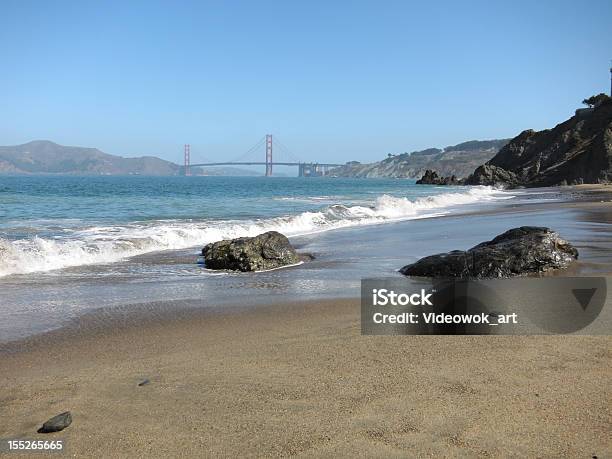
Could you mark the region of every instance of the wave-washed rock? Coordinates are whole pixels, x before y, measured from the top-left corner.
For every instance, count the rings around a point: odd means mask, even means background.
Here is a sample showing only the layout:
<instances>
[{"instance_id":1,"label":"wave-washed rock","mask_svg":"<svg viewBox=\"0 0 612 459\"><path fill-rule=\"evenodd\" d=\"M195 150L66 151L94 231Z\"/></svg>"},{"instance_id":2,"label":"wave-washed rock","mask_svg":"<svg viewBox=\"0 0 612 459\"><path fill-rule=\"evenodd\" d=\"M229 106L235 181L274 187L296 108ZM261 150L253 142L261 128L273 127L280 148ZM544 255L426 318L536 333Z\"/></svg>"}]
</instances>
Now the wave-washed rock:
<instances>
[{"instance_id":1,"label":"wave-washed rock","mask_svg":"<svg viewBox=\"0 0 612 459\"><path fill-rule=\"evenodd\" d=\"M298 263L301 259L286 237L282 234L275 231L270 231L254 237L244 237L210 243L202 249L205 265L209 269L219 270L256 271L268 270Z\"/></svg>"},{"instance_id":2,"label":"wave-washed rock","mask_svg":"<svg viewBox=\"0 0 612 459\"><path fill-rule=\"evenodd\" d=\"M578 257L578 251L568 242L562 239L556 232L544 227L537 227L526 226L511 229L489 241L481 243L466 251L457 250L445 253L425 257L412 264L402 267L400 273L409 276L476 278L493 278L510 277L542 272L554 269L564 269Z\"/></svg>"},{"instance_id":3,"label":"wave-washed rock","mask_svg":"<svg viewBox=\"0 0 612 459\"><path fill-rule=\"evenodd\" d=\"M415 184L440 185L460 185L461 181L457 179L455 175L448 176L442 177L435 171L427 169L421 179L417 180Z\"/></svg>"}]
</instances>

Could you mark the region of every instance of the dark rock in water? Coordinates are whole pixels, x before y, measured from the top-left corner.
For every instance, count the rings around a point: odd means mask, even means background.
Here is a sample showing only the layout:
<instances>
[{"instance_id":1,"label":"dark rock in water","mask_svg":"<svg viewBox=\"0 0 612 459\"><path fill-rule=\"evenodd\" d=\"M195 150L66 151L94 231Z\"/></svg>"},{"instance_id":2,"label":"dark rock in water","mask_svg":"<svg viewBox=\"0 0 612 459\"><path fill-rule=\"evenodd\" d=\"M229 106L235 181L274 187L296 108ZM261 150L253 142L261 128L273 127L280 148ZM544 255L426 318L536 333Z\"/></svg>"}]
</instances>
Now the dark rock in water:
<instances>
[{"instance_id":1,"label":"dark rock in water","mask_svg":"<svg viewBox=\"0 0 612 459\"><path fill-rule=\"evenodd\" d=\"M245 237L217 242L206 245L202 251L206 267L210 269L250 271L261 271L298 263L300 258L285 236L275 231L270 231L254 237Z\"/></svg>"},{"instance_id":2,"label":"dark rock in water","mask_svg":"<svg viewBox=\"0 0 612 459\"><path fill-rule=\"evenodd\" d=\"M525 227L511 229L489 241L481 243L466 251L458 250L425 257L410 265L405 266L399 271L403 274L410 276L476 278L492 278L509 277L566 268L573 261L578 258L578 251L568 242L560 238L556 232L544 227Z\"/></svg>"},{"instance_id":3,"label":"dark rock in water","mask_svg":"<svg viewBox=\"0 0 612 459\"><path fill-rule=\"evenodd\" d=\"M299 260L303 262L311 261L315 259L316 258L313 254L309 253L298 253Z\"/></svg>"},{"instance_id":4,"label":"dark rock in water","mask_svg":"<svg viewBox=\"0 0 612 459\"><path fill-rule=\"evenodd\" d=\"M491 164L485 164L478 167L475 171L473 175L466 180L466 184L473 185L482 185L497 186L513 188L518 186L521 182L515 173Z\"/></svg>"},{"instance_id":5,"label":"dark rock in water","mask_svg":"<svg viewBox=\"0 0 612 459\"><path fill-rule=\"evenodd\" d=\"M62 430L69 426L72 422L71 412L67 411L55 416L44 423L42 427L38 431L38 433L48 433L57 432Z\"/></svg>"},{"instance_id":6,"label":"dark rock in water","mask_svg":"<svg viewBox=\"0 0 612 459\"><path fill-rule=\"evenodd\" d=\"M602 100L592 109L585 113L580 112L552 129L540 131L526 130L513 139L485 164L477 168L464 182L468 185L495 185L535 187L563 185L612 183L612 98L607 97Z\"/></svg>"},{"instance_id":7,"label":"dark rock in water","mask_svg":"<svg viewBox=\"0 0 612 459\"><path fill-rule=\"evenodd\" d=\"M416 184L441 185L457 185L461 184L461 181L457 179L455 175L453 175L446 177L440 177L437 172L429 169L427 169L421 179L417 180Z\"/></svg>"}]
</instances>

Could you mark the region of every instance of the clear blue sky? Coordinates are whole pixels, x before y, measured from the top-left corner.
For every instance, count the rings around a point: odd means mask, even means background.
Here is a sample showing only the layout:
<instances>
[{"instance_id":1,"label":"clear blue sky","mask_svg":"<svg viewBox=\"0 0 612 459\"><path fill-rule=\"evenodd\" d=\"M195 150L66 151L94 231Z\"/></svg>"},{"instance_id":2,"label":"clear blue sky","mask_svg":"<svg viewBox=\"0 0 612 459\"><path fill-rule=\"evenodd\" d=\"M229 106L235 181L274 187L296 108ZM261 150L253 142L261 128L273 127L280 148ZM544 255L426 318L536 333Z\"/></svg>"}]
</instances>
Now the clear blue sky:
<instances>
[{"instance_id":1,"label":"clear blue sky","mask_svg":"<svg viewBox=\"0 0 612 459\"><path fill-rule=\"evenodd\" d=\"M375 160L392 153L453 144L470 139L511 137L528 128L545 129L567 118L586 96L609 90L609 66L612 55L612 1L366 1L164 1L58 1L0 0L0 145L20 144L35 139L49 139L65 145L95 146L107 152L127 156L150 154L182 162L182 144L191 142L194 160L201 154L214 160L239 156L266 133L274 134L300 157L319 160Z\"/></svg>"}]
</instances>

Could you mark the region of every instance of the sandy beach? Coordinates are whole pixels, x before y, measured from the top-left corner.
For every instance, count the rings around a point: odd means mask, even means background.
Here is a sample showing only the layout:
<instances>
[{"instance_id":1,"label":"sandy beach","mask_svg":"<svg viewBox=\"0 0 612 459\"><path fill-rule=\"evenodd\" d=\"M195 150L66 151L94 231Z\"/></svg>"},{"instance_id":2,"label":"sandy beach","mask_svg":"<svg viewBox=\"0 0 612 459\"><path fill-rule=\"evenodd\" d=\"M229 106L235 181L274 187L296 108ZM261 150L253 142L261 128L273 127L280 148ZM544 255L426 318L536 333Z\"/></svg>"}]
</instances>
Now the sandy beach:
<instances>
[{"instance_id":1,"label":"sandy beach","mask_svg":"<svg viewBox=\"0 0 612 459\"><path fill-rule=\"evenodd\" d=\"M67 454L75 457L296 456L311 457L611 457L612 418L612 337L600 336L361 336L358 298L309 301L287 301L257 307L211 311L165 305L141 314L87 314L65 328L0 346L0 438L64 439ZM609 190L590 188L571 204L595 216L609 215ZM37 435L36 431L46 419L66 410L72 411L73 424L60 433Z\"/></svg>"},{"instance_id":2,"label":"sandy beach","mask_svg":"<svg viewBox=\"0 0 612 459\"><path fill-rule=\"evenodd\" d=\"M124 326L74 337L65 333L46 337L25 352L3 355L0 366L3 391L1 437L65 439L69 455L85 457L272 456L301 455L305 456L480 457L606 457L610 456L612 339L605 337L574 336L488 337L415 336L407 337L364 337L359 334L359 301L341 301L271 306L234 314L201 315ZM64 410L72 410L74 423L63 432L47 435L34 433L42 421ZM151 383L137 386L145 378Z\"/></svg>"}]
</instances>

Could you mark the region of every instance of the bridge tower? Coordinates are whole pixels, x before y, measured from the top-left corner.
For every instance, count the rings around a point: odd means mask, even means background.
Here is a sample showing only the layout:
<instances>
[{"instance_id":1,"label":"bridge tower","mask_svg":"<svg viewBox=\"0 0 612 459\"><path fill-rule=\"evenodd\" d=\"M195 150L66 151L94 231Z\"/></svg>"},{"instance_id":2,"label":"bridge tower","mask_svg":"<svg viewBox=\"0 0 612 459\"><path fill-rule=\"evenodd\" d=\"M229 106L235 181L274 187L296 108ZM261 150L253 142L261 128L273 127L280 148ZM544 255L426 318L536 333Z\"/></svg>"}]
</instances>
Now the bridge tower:
<instances>
[{"instance_id":1,"label":"bridge tower","mask_svg":"<svg viewBox=\"0 0 612 459\"><path fill-rule=\"evenodd\" d=\"M185 176L189 176L191 175L190 166L190 144L185 144L184 147L184 174Z\"/></svg>"},{"instance_id":2,"label":"bridge tower","mask_svg":"<svg viewBox=\"0 0 612 459\"><path fill-rule=\"evenodd\" d=\"M267 133L266 138L266 169L265 176L268 177L272 176L272 168L273 164L272 159L273 144L272 135Z\"/></svg>"}]
</instances>

